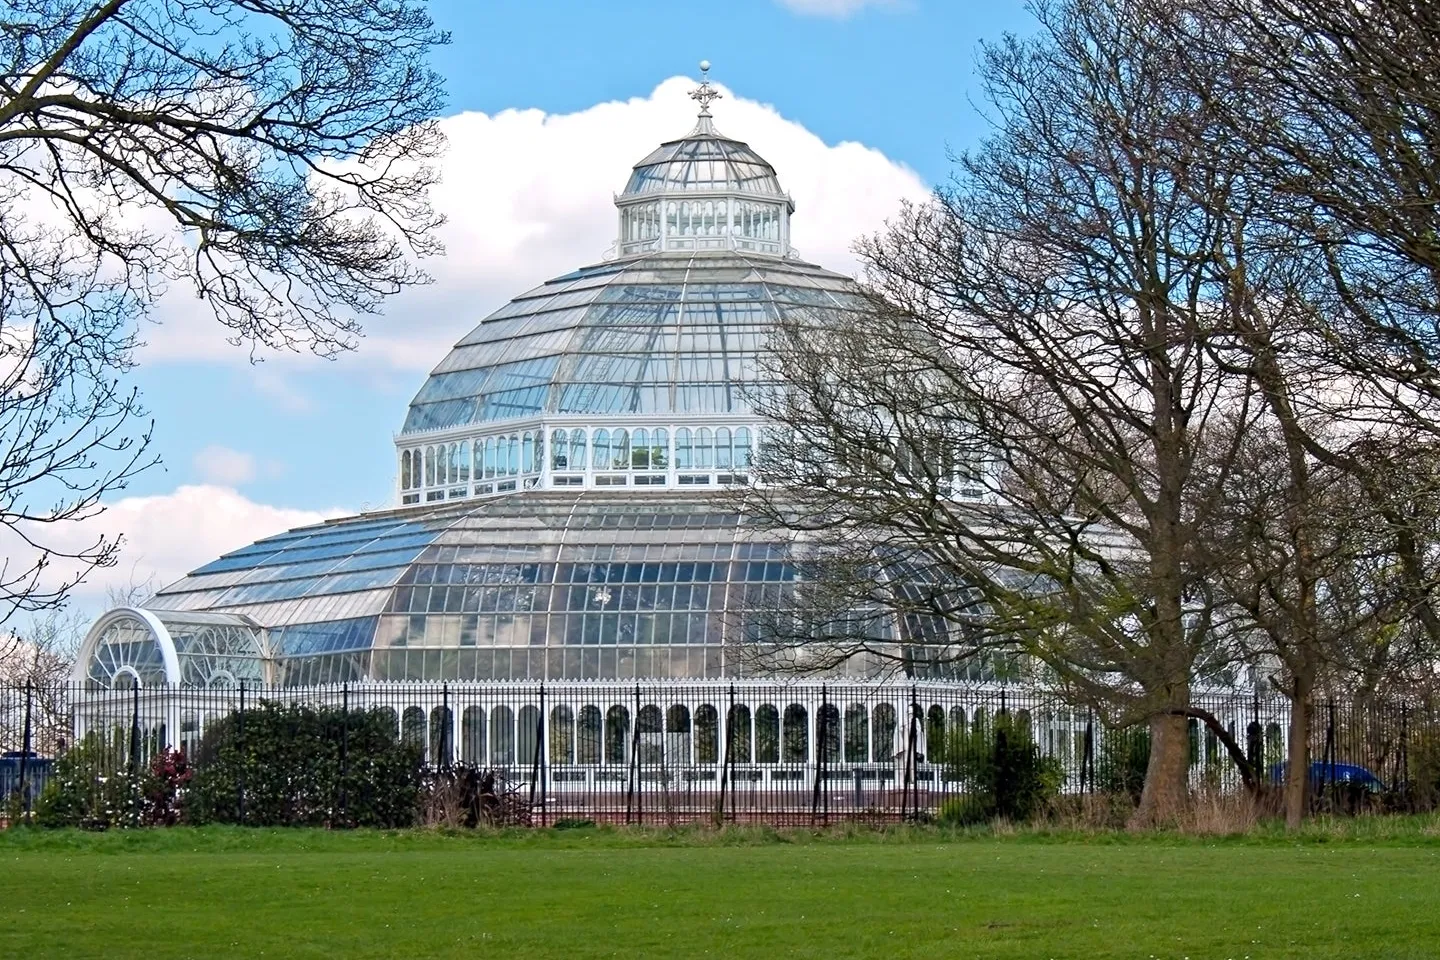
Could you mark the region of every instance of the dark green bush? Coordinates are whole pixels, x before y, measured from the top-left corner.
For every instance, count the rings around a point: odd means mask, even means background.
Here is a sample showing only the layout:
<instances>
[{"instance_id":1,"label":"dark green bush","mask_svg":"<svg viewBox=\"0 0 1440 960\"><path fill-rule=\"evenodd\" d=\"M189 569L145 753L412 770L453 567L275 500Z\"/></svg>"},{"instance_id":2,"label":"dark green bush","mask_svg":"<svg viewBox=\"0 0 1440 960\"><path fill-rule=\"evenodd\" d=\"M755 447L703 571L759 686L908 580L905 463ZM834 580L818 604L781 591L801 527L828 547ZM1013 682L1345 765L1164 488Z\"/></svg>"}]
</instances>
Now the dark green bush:
<instances>
[{"instance_id":1,"label":"dark green bush","mask_svg":"<svg viewBox=\"0 0 1440 960\"><path fill-rule=\"evenodd\" d=\"M196 756L196 771L185 796L184 815L187 823L242 823L263 826L402 827L414 825L420 812L424 774L421 747L398 741L391 712L379 709L367 711L267 704L230 715L207 728Z\"/></svg>"},{"instance_id":2,"label":"dark green bush","mask_svg":"<svg viewBox=\"0 0 1440 960\"><path fill-rule=\"evenodd\" d=\"M1063 769L1056 759L1042 756L1032 737L1029 723L1008 713L1002 713L971 728L947 735L944 750L947 779L960 784L965 793L942 804L937 818L940 822L954 825L984 822L999 818L1015 821L1028 821L1044 813L1058 793L1064 777Z\"/></svg>"}]
</instances>

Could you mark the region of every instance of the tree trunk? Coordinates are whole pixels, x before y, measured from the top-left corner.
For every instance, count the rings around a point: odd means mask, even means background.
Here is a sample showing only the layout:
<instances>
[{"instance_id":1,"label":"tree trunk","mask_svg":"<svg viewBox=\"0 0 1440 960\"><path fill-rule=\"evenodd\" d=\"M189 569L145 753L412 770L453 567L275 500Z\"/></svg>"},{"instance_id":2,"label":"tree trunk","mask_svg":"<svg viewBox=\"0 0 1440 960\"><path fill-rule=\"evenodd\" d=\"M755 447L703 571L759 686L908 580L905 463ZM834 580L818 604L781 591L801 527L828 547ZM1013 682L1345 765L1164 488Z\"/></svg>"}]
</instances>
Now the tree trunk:
<instances>
[{"instance_id":1,"label":"tree trunk","mask_svg":"<svg viewBox=\"0 0 1440 960\"><path fill-rule=\"evenodd\" d=\"M1131 829L1145 829L1173 825L1188 806L1188 787L1187 782L1190 749L1187 717L1173 714L1161 714L1149 719L1150 753L1140 804L1128 823Z\"/></svg>"},{"instance_id":2,"label":"tree trunk","mask_svg":"<svg viewBox=\"0 0 1440 960\"><path fill-rule=\"evenodd\" d=\"M1314 680L1304 673L1292 677L1291 694L1291 711L1288 737L1286 775L1283 797L1287 830L1299 828L1306 814L1309 785L1310 759L1309 744Z\"/></svg>"}]
</instances>

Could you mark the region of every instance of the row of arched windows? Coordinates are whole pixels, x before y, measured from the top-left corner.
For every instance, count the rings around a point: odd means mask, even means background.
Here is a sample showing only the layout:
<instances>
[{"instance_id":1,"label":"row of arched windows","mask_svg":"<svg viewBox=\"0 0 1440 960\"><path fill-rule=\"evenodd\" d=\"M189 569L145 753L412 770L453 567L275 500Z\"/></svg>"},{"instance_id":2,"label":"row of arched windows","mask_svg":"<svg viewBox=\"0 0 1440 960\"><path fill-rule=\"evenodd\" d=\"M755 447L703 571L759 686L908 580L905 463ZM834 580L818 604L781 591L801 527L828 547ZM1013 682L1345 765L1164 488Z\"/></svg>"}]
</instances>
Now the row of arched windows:
<instances>
[{"instance_id":1,"label":"row of arched windows","mask_svg":"<svg viewBox=\"0 0 1440 960\"><path fill-rule=\"evenodd\" d=\"M672 465L679 470L745 470L750 466L755 436L750 428L679 428L673 435L665 428L553 430L550 435L550 467L557 471L667 471ZM400 487L406 491L460 484L539 472L544 456L544 436L537 431L472 441L464 440L401 451Z\"/></svg>"},{"instance_id":2,"label":"row of arched windows","mask_svg":"<svg viewBox=\"0 0 1440 960\"><path fill-rule=\"evenodd\" d=\"M673 464L679 470L712 469L748 469L752 458L753 432L747 427L722 428L681 428L675 431L673 448L669 431L664 428L627 430L623 429L601 429L591 432L581 429L553 431L551 435L551 468L558 471L603 470L664 471Z\"/></svg>"},{"instance_id":3,"label":"row of arched windows","mask_svg":"<svg viewBox=\"0 0 1440 960\"><path fill-rule=\"evenodd\" d=\"M755 240L776 241L780 239L782 210L780 204L746 201L737 201L732 204L723 199L716 200L670 201L665 204L665 232L671 237L722 237L730 234ZM654 204L643 204L626 209L622 229L625 242L640 242L657 238L660 233L659 207Z\"/></svg>"},{"instance_id":4,"label":"row of arched windows","mask_svg":"<svg viewBox=\"0 0 1440 960\"><path fill-rule=\"evenodd\" d=\"M519 434L434 445L402 451L400 467L400 487L404 490L469 483L470 479L483 480L538 472L543 459L543 433L529 431Z\"/></svg>"},{"instance_id":5,"label":"row of arched windows","mask_svg":"<svg viewBox=\"0 0 1440 960\"><path fill-rule=\"evenodd\" d=\"M718 708L703 703L694 710L678 703L663 710L652 703L641 708L632 737L630 708L617 704L603 711L596 705L573 706L562 704L551 707L546 725L551 765L628 763L632 744L641 763L683 765L721 763L724 749ZM458 731L451 729L449 708L435 707L430 711L428 736L430 760L438 762L457 759L479 764L525 764L535 761L541 733L539 708L529 704L518 709L500 704L494 707L470 706L463 708ZM782 707L766 703L754 708L740 703L729 708L729 747L734 763L811 763L811 716L808 707L794 702ZM854 704L842 710L831 703L818 708L814 734L829 761L890 763L901 751L897 709L891 704ZM424 709L412 705L401 715L401 736L407 743L426 744L427 720ZM965 725L964 712L955 707L950 722ZM930 735L943 743L943 722Z\"/></svg>"},{"instance_id":6,"label":"row of arched windows","mask_svg":"<svg viewBox=\"0 0 1440 960\"><path fill-rule=\"evenodd\" d=\"M780 205L743 201L736 204L734 220L734 233L745 238L769 241L778 241L780 237L781 210Z\"/></svg>"}]
</instances>

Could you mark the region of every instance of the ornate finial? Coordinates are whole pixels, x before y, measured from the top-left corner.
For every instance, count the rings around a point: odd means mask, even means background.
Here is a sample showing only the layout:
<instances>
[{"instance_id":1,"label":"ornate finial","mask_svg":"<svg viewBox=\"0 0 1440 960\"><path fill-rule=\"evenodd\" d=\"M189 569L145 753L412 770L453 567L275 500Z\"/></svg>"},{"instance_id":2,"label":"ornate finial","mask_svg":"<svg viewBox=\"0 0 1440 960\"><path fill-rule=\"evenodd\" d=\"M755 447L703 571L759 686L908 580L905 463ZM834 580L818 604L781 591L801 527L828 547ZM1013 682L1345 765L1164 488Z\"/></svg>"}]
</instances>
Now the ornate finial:
<instances>
[{"instance_id":1,"label":"ornate finial","mask_svg":"<svg viewBox=\"0 0 1440 960\"><path fill-rule=\"evenodd\" d=\"M699 117L706 118L711 116L709 106L712 101L722 98L722 94L712 87L708 79L708 72L710 65L709 60L702 60L699 65L701 72L701 85L690 93L690 97L698 102L701 107Z\"/></svg>"}]
</instances>

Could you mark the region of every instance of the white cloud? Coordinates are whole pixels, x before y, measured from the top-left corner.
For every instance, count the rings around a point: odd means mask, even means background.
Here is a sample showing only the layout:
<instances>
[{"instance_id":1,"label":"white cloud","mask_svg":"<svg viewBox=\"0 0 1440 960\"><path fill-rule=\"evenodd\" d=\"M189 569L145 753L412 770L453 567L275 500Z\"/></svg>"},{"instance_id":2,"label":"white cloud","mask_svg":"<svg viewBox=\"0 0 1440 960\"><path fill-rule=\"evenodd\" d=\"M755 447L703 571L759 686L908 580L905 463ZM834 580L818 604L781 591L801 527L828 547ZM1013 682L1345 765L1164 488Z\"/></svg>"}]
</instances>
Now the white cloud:
<instances>
[{"instance_id":1,"label":"white cloud","mask_svg":"<svg viewBox=\"0 0 1440 960\"><path fill-rule=\"evenodd\" d=\"M422 262L436 282L393 298L384 317L371 318L358 356L343 361L416 374L431 369L463 334L505 301L550 278L602 259L615 240L614 194L623 188L632 165L663 141L683 136L694 124L695 105L687 94L696 81L678 76L661 83L648 97L599 104L573 114L549 114L535 109L461 113L441 120L449 144L433 199L450 220L441 233L448 255ZM857 265L851 247L856 239L881 227L903 199L924 197L929 190L916 173L855 141L829 144L770 106L726 92L714 109L716 125L726 134L748 142L773 164L797 205L791 236L801 257L840 272L855 272ZM162 305L163 325L148 331L148 360L224 359L247 363L247 352L225 344L213 321L187 297L175 296Z\"/></svg>"},{"instance_id":2,"label":"white cloud","mask_svg":"<svg viewBox=\"0 0 1440 960\"><path fill-rule=\"evenodd\" d=\"M896 5L895 0L777 0L782 6L798 14L840 18L844 18L867 7L891 7Z\"/></svg>"},{"instance_id":3,"label":"white cloud","mask_svg":"<svg viewBox=\"0 0 1440 960\"><path fill-rule=\"evenodd\" d=\"M217 445L210 445L197 452L192 459L195 470L204 482L230 487L238 486L252 480L256 475L256 467L255 458L250 454Z\"/></svg>"},{"instance_id":4,"label":"white cloud","mask_svg":"<svg viewBox=\"0 0 1440 960\"><path fill-rule=\"evenodd\" d=\"M94 573L71 595L77 607L99 613L110 590L125 590L132 585L148 582L158 589L223 554L269 535L350 512L339 509L316 511L285 508L254 502L231 488L215 485L186 485L163 495L128 497L107 504L105 511L83 522L47 530L45 543L75 549L92 544L99 536L124 536L117 565Z\"/></svg>"}]
</instances>

